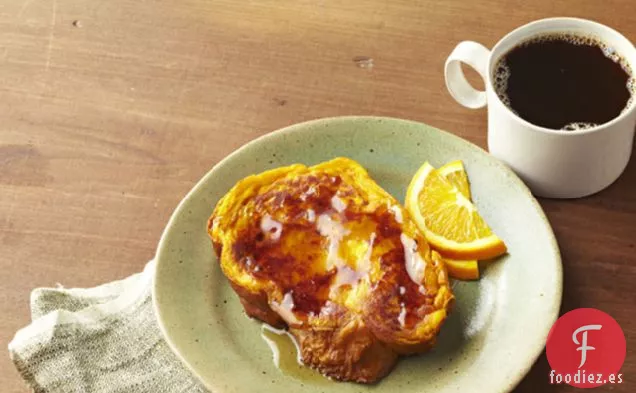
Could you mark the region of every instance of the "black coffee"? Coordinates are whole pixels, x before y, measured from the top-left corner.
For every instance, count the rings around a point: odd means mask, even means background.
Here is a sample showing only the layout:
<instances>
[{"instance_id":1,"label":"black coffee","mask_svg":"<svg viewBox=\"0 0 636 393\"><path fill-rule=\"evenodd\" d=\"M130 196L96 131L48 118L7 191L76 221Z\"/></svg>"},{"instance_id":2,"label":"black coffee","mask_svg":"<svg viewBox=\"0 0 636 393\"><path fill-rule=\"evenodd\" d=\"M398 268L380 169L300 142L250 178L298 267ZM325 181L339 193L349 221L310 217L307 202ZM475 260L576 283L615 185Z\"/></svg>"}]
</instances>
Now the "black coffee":
<instances>
[{"instance_id":1,"label":"black coffee","mask_svg":"<svg viewBox=\"0 0 636 393\"><path fill-rule=\"evenodd\" d=\"M631 103L635 86L631 75L631 71L623 59L609 47L596 39L563 33L536 37L517 46L501 57L495 68L494 80L497 93L504 103L522 118L530 123L547 128L561 130L575 130L588 128L605 123L619 116Z\"/></svg>"}]
</instances>

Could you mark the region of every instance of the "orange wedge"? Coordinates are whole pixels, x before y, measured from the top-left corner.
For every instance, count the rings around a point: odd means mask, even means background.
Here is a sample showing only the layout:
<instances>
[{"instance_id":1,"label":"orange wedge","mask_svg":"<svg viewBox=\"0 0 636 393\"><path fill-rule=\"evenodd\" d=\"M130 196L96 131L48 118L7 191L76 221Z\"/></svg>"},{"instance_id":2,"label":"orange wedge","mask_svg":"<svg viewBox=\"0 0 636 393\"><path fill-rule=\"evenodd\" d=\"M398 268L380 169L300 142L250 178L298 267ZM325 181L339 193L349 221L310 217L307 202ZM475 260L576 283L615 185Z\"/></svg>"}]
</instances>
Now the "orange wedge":
<instances>
[{"instance_id":1,"label":"orange wedge","mask_svg":"<svg viewBox=\"0 0 636 393\"><path fill-rule=\"evenodd\" d=\"M461 160L457 160L448 163L438 169L438 172L443 176L463 195L469 200L473 199L472 198L468 178L465 169Z\"/></svg>"},{"instance_id":2,"label":"orange wedge","mask_svg":"<svg viewBox=\"0 0 636 393\"><path fill-rule=\"evenodd\" d=\"M448 163L438 169L438 172L443 176L463 195L470 200L472 198L467 174L461 160L457 160ZM457 260L445 258L444 260L449 276L456 279L463 280L474 280L479 279L480 275L478 261L474 260Z\"/></svg>"},{"instance_id":3,"label":"orange wedge","mask_svg":"<svg viewBox=\"0 0 636 393\"><path fill-rule=\"evenodd\" d=\"M479 279L480 273L478 263L476 260L470 260L466 261L455 260L444 258L444 262L448 273L450 277L460 280L474 280Z\"/></svg>"},{"instance_id":4,"label":"orange wedge","mask_svg":"<svg viewBox=\"0 0 636 393\"><path fill-rule=\"evenodd\" d=\"M492 231L470 200L443 175L426 161L420 168L414 176L407 190L405 201L405 206L418 227L422 231L432 247L439 251L444 256L451 259L468 260L490 259L504 254L507 250L505 243Z\"/></svg>"}]
</instances>

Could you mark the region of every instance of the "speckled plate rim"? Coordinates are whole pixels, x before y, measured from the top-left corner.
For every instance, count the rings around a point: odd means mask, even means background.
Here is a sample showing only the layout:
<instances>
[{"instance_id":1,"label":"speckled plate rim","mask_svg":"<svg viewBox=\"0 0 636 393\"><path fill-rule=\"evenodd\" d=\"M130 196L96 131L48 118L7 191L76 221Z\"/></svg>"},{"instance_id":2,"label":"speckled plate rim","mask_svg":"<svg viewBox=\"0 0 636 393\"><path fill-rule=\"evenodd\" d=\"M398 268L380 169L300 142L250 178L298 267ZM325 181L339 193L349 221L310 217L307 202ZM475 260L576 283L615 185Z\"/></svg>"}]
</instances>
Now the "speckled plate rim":
<instances>
[{"instance_id":1,"label":"speckled plate rim","mask_svg":"<svg viewBox=\"0 0 636 393\"><path fill-rule=\"evenodd\" d=\"M230 162L234 157L239 156L253 145L264 143L270 140L297 133L303 133L309 127L323 125L327 123L347 121L353 122L357 121L400 122L418 126L426 126L430 127L470 149L477 150L493 159L493 163L500 170L508 174L510 178L529 199L549 231L550 242L557 261L555 275L556 283L558 287L550 308L547 312L547 318L542 331L536 337L547 337L552 326L559 316L563 294L563 273L561 253L551 225L541 206L524 182L507 166L480 147L456 135L433 126L412 120L382 116L343 116L320 118L297 123L265 134L248 142L232 152L212 167L191 189L179 203L173 212L160 238L155 256L155 271L157 271L167 247L167 236L176 219L183 211L184 207L190 199L194 197L215 172ZM162 317L161 308L157 301L157 289L155 275L153 273L152 286L152 301L159 328L170 349L194 376L209 389L216 391L217 387L208 385L181 354L176 343L172 341L170 335ZM545 342L537 342L533 355L528 357L524 367L519 368L515 376L502 383L508 383L502 387L502 392L511 392L525 377L544 350Z\"/></svg>"}]
</instances>

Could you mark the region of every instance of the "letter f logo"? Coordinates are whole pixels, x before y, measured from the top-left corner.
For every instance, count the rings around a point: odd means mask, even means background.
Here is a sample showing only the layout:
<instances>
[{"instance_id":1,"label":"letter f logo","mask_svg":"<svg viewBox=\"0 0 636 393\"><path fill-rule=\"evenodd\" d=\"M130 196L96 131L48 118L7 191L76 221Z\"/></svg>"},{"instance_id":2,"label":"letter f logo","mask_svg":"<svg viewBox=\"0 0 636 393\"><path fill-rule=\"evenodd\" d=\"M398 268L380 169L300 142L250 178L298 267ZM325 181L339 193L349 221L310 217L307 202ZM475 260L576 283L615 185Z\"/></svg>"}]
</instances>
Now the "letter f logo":
<instances>
[{"instance_id":1,"label":"letter f logo","mask_svg":"<svg viewBox=\"0 0 636 393\"><path fill-rule=\"evenodd\" d=\"M609 315L600 310L592 308L579 308L568 312L557 319L550 331L546 343L546 356L554 375L550 373L548 380L552 383L562 383L581 388L590 388L612 383L611 375L618 376L627 354L625 335L618 322Z\"/></svg>"},{"instance_id":2,"label":"letter f logo","mask_svg":"<svg viewBox=\"0 0 636 393\"><path fill-rule=\"evenodd\" d=\"M588 330L600 330L602 327L602 325L585 325L575 330L572 336L572 341L576 344L581 346L577 348L577 351L581 351L581 362L578 368L580 368L585 364L586 360L586 354L588 350L595 350L595 348L587 345ZM577 338L577 335L582 332L582 339L581 343Z\"/></svg>"}]
</instances>

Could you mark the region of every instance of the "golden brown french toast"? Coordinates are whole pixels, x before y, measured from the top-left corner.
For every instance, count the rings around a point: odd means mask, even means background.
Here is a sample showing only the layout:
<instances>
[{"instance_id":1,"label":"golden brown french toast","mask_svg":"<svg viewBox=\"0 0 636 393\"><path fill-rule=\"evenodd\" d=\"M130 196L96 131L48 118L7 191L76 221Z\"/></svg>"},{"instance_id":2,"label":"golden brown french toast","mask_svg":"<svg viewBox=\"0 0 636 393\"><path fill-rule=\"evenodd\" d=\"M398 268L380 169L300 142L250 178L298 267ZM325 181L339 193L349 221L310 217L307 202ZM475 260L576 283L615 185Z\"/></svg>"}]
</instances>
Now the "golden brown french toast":
<instances>
[{"instance_id":1,"label":"golden brown french toast","mask_svg":"<svg viewBox=\"0 0 636 393\"><path fill-rule=\"evenodd\" d=\"M278 328L287 328L298 341L304 363L329 377L339 380L372 383L386 375L394 366L399 356L423 352L431 347L454 302L443 261L429 246L400 204L378 185L358 162L345 158L337 158L311 167L298 164L271 170L242 179L218 202L209 221L208 230L223 272L240 298L247 314Z\"/></svg>"}]
</instances>

